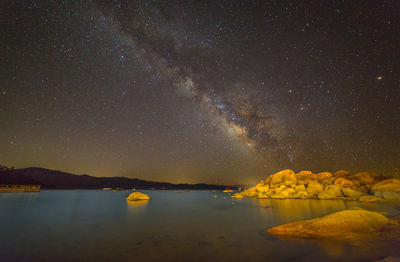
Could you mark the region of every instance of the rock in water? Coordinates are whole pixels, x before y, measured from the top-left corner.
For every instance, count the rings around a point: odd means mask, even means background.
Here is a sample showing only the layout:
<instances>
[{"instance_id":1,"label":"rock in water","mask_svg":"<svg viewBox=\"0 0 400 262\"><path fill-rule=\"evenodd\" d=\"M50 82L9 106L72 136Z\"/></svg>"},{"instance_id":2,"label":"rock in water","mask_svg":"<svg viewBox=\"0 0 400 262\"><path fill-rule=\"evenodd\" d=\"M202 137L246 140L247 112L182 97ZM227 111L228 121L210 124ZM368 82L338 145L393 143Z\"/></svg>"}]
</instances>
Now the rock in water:
<instances>
[{"instance_id":1,"label":"rock in water","mask_svg":"<svg viewBox=\"0 0 400 262\"><path fill-rule=\"evenodd\" d=\"M400 200L400 179L394 178L390 179L384 180L372 186L371 190L374 194L375 196L391 200Z\"/></svg>"},{"instance_id":2,"label":"rock in water","mask_svg":"<svg viewBox=\"0 0 400 262\"><path fill-rule=\"evenodd\" d=\"M343 195L347 197L357 197L355 198L363 196L367 195L362 192L358 191L348 188L343 188L342 191Z\"/></svg>"},{"instance_id":3,"label":"rock in water","mask_svg":"<svg viewBox=\"0 0 400 262\"><path fill-rule=\"evenodd\" d=\"M146 194L139 192L133 192L135 193L131 193L126 199L129 201L148 200L152 199Z\"/></svg>"},{"instance_id":4,"label":"rock in water","mask_svg":"<svg viewBox=\"0 0 400 262\"><path fill-rule=\"evenodd\" d=\"M274 235L291 236L309 238L344 238L361 236L365 236L380 230L383 226L394 223L394 221L377 212L368 211L363 209L357 209L353 210L343 210L329 215L314 219L290 223L268 229L267 232Z\"/></svg>"},{"instance_id":5,"label":"rock in water","mask_svg":"<svg viewBox=\"0 0 400 262\"><path fill-rule=\"evenodd\" d=\"M230 197L232 198L243 198L243 196L239 193L235 193L235 194Z\"/></svg>"},{"instance_id":6,"label":"rock in water","mask_svg":"<svg viewBox=\"0 0 400 262\"><path fill-rule=\"evenodd\" d=\"M372 192L381 191L387 191L396 192L400 192L400 179L394 178L390 179L384 180L372 186L371 190Z\"/></svg>"},{"instance_id":7,"label":"rock in water","mask_svg":"<svg viewBox=\"0 0 400 262\"><path fill-rule=\"evenodd\" d=\"M359 198L360 201L365 202L371 202L382 201L383 199L383 198L375 196L369 195L365 195L367 196L363 196Z\"/></svg>"}]
</instances>

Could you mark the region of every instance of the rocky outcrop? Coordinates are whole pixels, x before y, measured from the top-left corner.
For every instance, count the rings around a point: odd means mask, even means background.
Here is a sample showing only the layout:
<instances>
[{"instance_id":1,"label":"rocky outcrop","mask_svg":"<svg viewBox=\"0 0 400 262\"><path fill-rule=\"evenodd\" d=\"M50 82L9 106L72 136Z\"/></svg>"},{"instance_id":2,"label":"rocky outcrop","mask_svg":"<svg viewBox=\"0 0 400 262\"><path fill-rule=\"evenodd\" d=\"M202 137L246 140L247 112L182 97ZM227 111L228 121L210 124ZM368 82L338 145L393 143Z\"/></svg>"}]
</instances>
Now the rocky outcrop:
<instances>
[{"instance_id":1,"label":"rocky outcrop","mask_svg":"<svg viewBox=\"0 0 400 262\"><path fill-rule=\"evenodd\" d=\"M369 211L362 209L357 209L353 210L344 210L322 217L314 219L290 223L268 229L267 232L274 235L290 236L308 238L352 238L356 237L367 236L379 231L385 226L395 223L395 221L388 218L381 214L381 213Z\"/></svg>"},{"instance_id":2,"label":"rocky outcrop","mask_svg":"<svg viewBox=\"0 0 400 262\"><path fill-rule=\"evenodd\" d=\"M261 199L271 198L274 199L339 199L358 200L367 201L394 200L400 200L400 179L386 177L376 173L363 172L352 175L350 172L343 170L338 171L334 173L324 172L316 174L309 171L303 171L296 173L292 170L287 169L274 174L270 176L265 180L260 181L256 186L234 195L233 198L248 197L253 197Z\"/></svg>"},{"instance_id":3,"label":"rocky outcrop","mask_svg":"<svg viewBox=\"0 0 400 262\"><path fill-rule=\"evenodd\" d=\"M371 187L371 192L373 192L376 197L379 197L390 200L400 200L400 179L394 178L390 179L388 179L380 182L376 184Z\"/></svg>"},{"instance_id":4,"label":"rocky outcrop","mask_svg":"<svg viewBox=\"0 0 400 262\"><path fill-rule=\"evenodd\" d=\"M129 201L133 201L146 200L150 200L150 197L146 194L139 192L133 192L135 193L131 193L126 199Z\"/></svg>"}]
</instances>

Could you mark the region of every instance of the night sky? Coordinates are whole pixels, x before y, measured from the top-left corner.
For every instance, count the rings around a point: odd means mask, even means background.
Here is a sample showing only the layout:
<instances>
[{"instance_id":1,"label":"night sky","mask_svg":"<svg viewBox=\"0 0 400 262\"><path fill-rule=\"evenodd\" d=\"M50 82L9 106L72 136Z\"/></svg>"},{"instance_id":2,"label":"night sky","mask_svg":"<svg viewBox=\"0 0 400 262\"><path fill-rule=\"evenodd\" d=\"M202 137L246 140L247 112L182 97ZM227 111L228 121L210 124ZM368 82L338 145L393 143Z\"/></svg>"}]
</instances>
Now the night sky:
<instances>
[{"instance_id":1,"label":"night sky","mask_svg":"<svg viewBox=\"0 0 400 262\"><path fill-rule=\"evenodd\" d=\"M158 181L224 183L252 183L282 169L329 171L344 169L352 171L376 171L386 175L400 176L400 1L385 1L155 1L33 1L2 1L0 5L0 164L18 167L37 166L96 176L126 176Z\"/></svg>"}]
</instances>

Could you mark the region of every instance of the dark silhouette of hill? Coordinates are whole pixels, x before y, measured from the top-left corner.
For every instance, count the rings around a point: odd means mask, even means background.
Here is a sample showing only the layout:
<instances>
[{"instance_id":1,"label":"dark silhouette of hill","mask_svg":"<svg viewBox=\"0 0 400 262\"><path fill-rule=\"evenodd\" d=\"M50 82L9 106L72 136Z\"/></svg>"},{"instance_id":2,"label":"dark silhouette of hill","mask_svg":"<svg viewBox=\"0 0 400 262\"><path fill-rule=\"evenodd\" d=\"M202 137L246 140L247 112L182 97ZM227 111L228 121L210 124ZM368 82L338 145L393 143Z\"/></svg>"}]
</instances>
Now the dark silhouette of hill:
<instances>
[{"instance_id":1,"label":"dark silhouette of hill","mask_svg":"<svg viewBox=\"0 0 400 262\"><path fill-rule=\"evenodd\" d=\"M133 188L140 189L190 189L194 190L203 189L213 189L217 190L224 189L228 186L220 185L198 184L175 184L164 182L157 182L141 180L141 179L121 177L97 177L86 175L77 175L59 171L35 167L19 169L9 169L3 166L0 169L0 184L30 184L41 185L41 188L46 189L91 189L112 188L129 189Z\"/></svg>"}]
</instances>

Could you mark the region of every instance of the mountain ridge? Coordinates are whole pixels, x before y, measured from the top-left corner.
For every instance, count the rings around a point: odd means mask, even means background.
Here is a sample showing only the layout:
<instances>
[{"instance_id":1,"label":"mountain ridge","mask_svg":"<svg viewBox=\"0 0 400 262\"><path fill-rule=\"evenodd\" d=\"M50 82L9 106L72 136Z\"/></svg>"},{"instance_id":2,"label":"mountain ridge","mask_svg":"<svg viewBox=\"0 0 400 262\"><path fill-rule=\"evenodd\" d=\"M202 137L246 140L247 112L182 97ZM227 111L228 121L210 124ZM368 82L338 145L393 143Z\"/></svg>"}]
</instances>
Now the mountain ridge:
<instances>
[{"instance_id":1,"label":"mountain ridge","mask_svg":"<svg viewBox=\"0 0 400 262\"><path fill-rule=\"evenodd\" d=\"M85 174L78 175L57 170L53 170L39 167L32 167L16 169L0 166L0 184L34 184L41 185L41 188L46 189L90 189L113 188L129 189L133 188L142 189L190 189L194 190L209 189L221 190L233 186L221 185L215 185L202 183L192 184L183 183L177 184L167 182L149 181L136 178L118 177L97 177Z\"/></svg>"}]
</instances>

